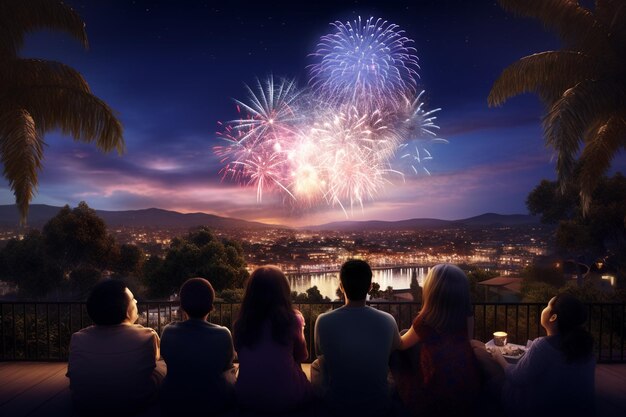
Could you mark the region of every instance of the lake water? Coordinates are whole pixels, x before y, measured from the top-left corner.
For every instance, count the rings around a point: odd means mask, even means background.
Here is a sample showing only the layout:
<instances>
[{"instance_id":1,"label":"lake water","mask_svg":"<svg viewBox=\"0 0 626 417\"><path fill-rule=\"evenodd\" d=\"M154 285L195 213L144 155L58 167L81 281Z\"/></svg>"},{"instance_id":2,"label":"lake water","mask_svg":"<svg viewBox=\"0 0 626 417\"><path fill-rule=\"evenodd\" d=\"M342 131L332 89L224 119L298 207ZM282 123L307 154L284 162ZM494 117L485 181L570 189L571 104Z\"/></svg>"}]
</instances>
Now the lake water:
<instances>
[{"instance_id":1,"label":"lake water","mask_svg":"<svg viewBox=\"0 0 626 417\"><path fill-rule=\"evenodd\" d=\"M291 286L291 290L304 293L309 288L313 286L317 286L323 296L327 296L332 300L336 298L336 290L339 285L339 272L328 272L324 273L291 274L287 276ZM373 276L372 281L377 282L380 286L381 290L385 290L389 285L396 289L406 289L410 288L410 282L413 272L416 271L418 283L423 287L424 279L429 269L428 267L401 267L397 268L377 269L373 270Z\"/></svg>"}]
</instances>

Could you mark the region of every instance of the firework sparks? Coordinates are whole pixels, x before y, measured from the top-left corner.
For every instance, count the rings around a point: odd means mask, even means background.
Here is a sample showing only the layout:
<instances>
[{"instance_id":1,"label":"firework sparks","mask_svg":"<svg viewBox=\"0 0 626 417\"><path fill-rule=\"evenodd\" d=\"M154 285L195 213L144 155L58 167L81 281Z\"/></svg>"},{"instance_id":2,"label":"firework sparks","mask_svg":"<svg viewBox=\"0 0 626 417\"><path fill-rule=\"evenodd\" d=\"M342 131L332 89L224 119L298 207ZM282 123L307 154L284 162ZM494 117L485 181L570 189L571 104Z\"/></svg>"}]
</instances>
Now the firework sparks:
<instances>
[{"instance_id":1,"label":"firework sparks","mask_svg":"<svg viewBox=\"0 0 626 417\"><path fill-rule=\"evenodd\" d=\"M300 116L297 110L297 102L300 97L301 93L297 90L295 80L285 80L275 83L274 78L270 74L264 85L257 78L257 92L247 85L245 86L249 94L249 103L238 100L234 100L238 106L246 112L246 117L230 122L236 130L246 132L242 139L247 140L251 138L255 140L265 140L264 135L272 135L276 137L282 135L292 133L292 127L298 123Z\"/></svg>"},{"instance_id":2,"label":"firework sparks","mask_svg":"<svg viewBox=\"0 0 626 417\"><path fill-rule=\"evenodd\" d=\"M349 100L353 103L368 104L373 108L392 105L399 95L415 93L418 64L415 48L409 46L413 41L403 35L403 31L399 30L397 25L371 17L364 21L360 17L352 22L343 23L338 21L332 24L334 32L322 37L313 55L320 61L310 66L311 86L326 97L341 101Z\"/></svg>"},{"instance_id":3,"label":"firework sparks","mask_svg":"<svg viewBox=\"0 0 626 417\"><path fill-rule=\"evenodd\" d=\"M438 108L428 111L424 109L424 103L421 98L426 91L422 90L413 101L408 97L404 97L404 117L401 124L401 128L404 136L407 142L399 145L398 150L402 154L401 159L409 162L409 166L415 175L420 171L424 171L428 176L431 172L425 167L425 162L433 159L432 155L428 148L431 145L437 143L449 143L446 139L438 137L436 131L439 130L439 126L435 124L436 116L433 115L442 109Z\"/></svg>"},{"instance_id":4,"label":"firework sparks","mask_svg":"<svg viewBox=\"0 0 626 417\"><path fill-rule=\"evenodd\" d=\"M409 39L394 25L380 19L369 18L364 22L359 18L352 22L333 24L334 32L322 37L314 56L319 62L311 66L311 91L305 96L293 80L275 81L272 75L262 82L257 79L255 89L246 85L248 96L247 100L235 100L239 118L221 125L217 135L224 143L213 148L223 166L220 172L223 179L230 178L244 185L256 188L257 200L261 202L265 193L283 194L283 200L296 207L306 208L321 205L338 206L348 217L355 207L363 209L365 202L375 199L395 179L404 179L404 174L394 166L399 162L409 165L413 174L423 171L430 175L424 163L432 158L428 145L448 142L437 136L436 114L440 109L426 110L423 98L424 90L416 95L417 57Z\"/></svg>"}]
</instances>

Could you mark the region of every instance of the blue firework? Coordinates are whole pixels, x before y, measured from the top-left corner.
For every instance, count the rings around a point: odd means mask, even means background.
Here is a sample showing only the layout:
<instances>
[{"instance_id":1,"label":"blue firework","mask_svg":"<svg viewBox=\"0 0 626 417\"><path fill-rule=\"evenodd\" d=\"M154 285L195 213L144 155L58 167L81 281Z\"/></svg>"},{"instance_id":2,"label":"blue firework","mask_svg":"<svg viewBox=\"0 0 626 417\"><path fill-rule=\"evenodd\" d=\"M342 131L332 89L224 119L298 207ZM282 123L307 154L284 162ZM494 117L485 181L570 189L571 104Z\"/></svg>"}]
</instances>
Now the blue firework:
<instances>
[{"instance_id":1,"label":"blue firework","mask_svg":"<svg viewBox=\"0 0 626 417\"><path fill-rule=\"evenodd\" d=\"M356 103L367 101L374 106L394 102L399 96L415 94L418 65L418 58L415 53L415 48L411 47L412 40L403 35L404 31L398 30L398 26L381 19L371 17L364 21L360 17L353 21L344 23L337 21L331 24L335 31L322 37L313 55L319 61L310 66L311 86L318 92L333 100L350 100Z\"/></svg>"}]
</instances>

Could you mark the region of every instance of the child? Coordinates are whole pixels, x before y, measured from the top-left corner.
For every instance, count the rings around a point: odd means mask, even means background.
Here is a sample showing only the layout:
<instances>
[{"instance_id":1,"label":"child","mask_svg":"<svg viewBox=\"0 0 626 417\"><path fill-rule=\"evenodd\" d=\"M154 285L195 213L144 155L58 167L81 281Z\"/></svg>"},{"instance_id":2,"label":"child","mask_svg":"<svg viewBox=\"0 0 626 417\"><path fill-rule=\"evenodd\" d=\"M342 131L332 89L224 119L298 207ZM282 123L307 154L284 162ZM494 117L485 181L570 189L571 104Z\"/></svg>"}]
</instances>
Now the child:
<instances>
[{"instance_id":1,"label":"child","mask_svg":"<svg viewBox=\"0 0 626 417\"><path fill-rule=\"evenodd\" d=\"M156 401L158 387L164 375L155 367L159 356L159 338L154 330L134 323L138 319L137 303L132 293L121 280L107 280L96 284L88 298L86 305L88 314L94 324L75 333L71 336L67 375L70 379L70 388L73 403L79 414L87 416L130 415L140 411Z\"/></svg>"},{"instance_id":2,"label":"child","mask_svg":"<svg viewBox=\"0 0 626 417\"><path fill-rule=\"evenodd\" d=\"M264 266L254 270L247 282L239 315L234 327L234 339L239 361L239 373L236 385L237 396L240 406L251 410L274 414L295 409L309 401L312 395L312 390L309 382L300 365L308 356L304 332L304 319L301 313L292 307L289 283L283 273L275 266Z\"/></svg>"},{"instance_id":3,"label":"child","mask_svg":"<svg viewBox=\"0 0 626 417\"><path fill-rule=\"evenodd\" d=\"M167 365L167 375L163 383L161 399L163 415L213 415L221 413L232 406L234 402L234 382L233 367L234 351L231 333L227 328L213 324L207 321L208 316L213 307L214 291L208 280L201 278L191 278L183 283L179 292L180 304L185 321L172 323L165 327L162 334L161 353Z\"/></svg>"},{"instance_id":4,"label":"child","mask_svg":"<svg viewBox=\"0 0 626 417\"><path fill-rule=\"evenodd\" d=\"M505 408L511 416L554 416L558 415L577 416L594 416L594 376L595 360L592 354L593 338L583 327L587 319L587 311L584 305L571 295L560 294L551 299L541 315L541 324L548 336L537 338L516 365L509 365L496 348L493 355L505 369L506 381L503 388L502 399Z\"/></svg>"},{"instance_id":5,"label":"child","mask_svg":"<svg viewBox=\"0 0 626 417\"><path fill-rule=\"evenodd\" d=\"M418 344L419 350L416 354L418 365L409 373L401 372L395 377L401 399L413 415L466 415L471 412L480 388L480 376L469 338L469 330L473 322L469 291L469 282L464 272L453 264L440 264L431 268L425 280L423 292L423 306L409 330L402 336L401 349L407 349Z\"/></svg>"}]
</instances>

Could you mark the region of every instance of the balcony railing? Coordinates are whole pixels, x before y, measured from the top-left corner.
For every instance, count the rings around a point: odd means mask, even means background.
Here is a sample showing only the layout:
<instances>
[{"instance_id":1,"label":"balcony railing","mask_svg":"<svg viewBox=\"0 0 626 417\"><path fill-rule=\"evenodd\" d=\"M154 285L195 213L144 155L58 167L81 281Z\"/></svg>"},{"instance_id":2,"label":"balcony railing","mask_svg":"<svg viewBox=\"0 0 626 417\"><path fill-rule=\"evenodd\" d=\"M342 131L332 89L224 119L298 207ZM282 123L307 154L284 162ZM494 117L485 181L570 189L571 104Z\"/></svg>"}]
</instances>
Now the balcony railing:
<instances>
[{"instance_id":1,"label":"balcony railing","mask_svg":"<svg viewBox=\"0 0 626 417\"><path fill-rule=\"evenodd\" d=\"M67 360L71 334L91 324L84 303L76 302L0 302L0 361L62 361ZM510 342L522 344L544 334L540 324L541 311L546 305L541 303L502 304L486 303L477 303L473 305L474 315L474 338L484 341L491 339L492 332L500 330L508 331ZM598 362L610 362L625 363L626 303L594 303L587 305L589 316L587 327L594 337L594 349ZM166 324L180 319L177 302L139 302L139 324L153 328L160 334ZM305 334L309 348L309 360L314 359L313 338L314 323L318 315L341 306L339 302L324 303L304 303L294 305L301 310L306 320ZM400 302L371 302L371 306L394 315L400 329L408 328L419 311L419 304ZM227 303L217 303L210 316L211 322L231 328L239 310L239 304Z\"/></svg>"}]
</instances>

